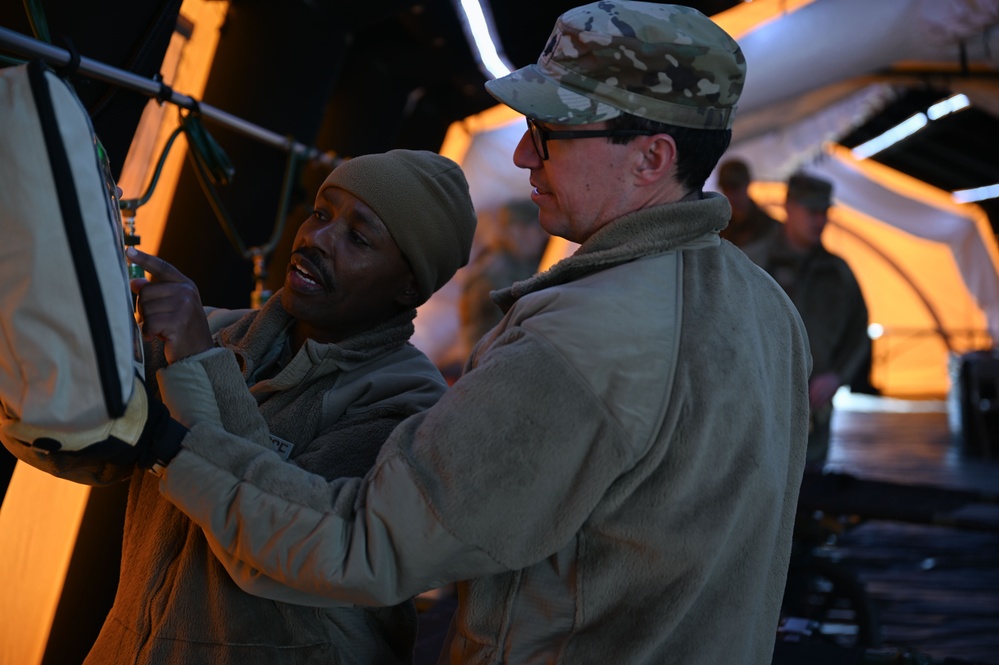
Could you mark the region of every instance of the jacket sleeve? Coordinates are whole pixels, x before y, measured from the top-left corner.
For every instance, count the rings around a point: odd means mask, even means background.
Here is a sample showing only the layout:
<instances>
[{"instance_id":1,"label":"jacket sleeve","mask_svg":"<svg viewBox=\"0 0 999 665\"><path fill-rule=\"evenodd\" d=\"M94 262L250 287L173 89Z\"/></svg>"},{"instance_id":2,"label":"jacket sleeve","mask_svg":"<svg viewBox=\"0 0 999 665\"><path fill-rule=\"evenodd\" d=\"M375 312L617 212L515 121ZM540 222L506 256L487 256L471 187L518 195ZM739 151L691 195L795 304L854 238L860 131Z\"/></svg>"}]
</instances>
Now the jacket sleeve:
<instances>
[{"instance_id":1,"label":"jacket sleeve","mask_svg":"<svg viewBox=\"0 0 999 665\"><path fill-rule=\"evenodd\" d=\"M328 482L340 477L351 477L346 473L352 469L356 470L353 476L361 476L372 468L378 451L391 432L401 421L404 412L397 409L384 409L376 419L369 413L361 420L344 418L331 430L315 441L310 447L312 451L293 460L290 464L321 476ZM343 606L355 604L295 590L242 561L224 549L212 533L205 531L206 539L216 557L223 565L235 583L244 591L253 595L289 603L327 607Z\"/></svg>"},{"instance_id":2,"label":"jacket sleeve","mask_svg":"<svg viewBox=\"0 0 999 665\"><path fill-rule=\"evenodd\" d=\"M434 407L401 423L384 446L376 466L362 479L327 480L282 462L275 454L236 439L217 446L218 427L209 423L194 426L161 478L161 492L198 523L223 549L273 580L311 595L367 605L390 605L445 583L522 568L547 556L569 543L611 483L634 463L621 429L580 376L545 341L523 333L511 335L484 355L481 363L456 383ZM561 409L549 412L534 396L540 391L565 395Z\"/></svg>"},{"instance_id":3,"label":"jacket sleeve","mask_svg":"<svg viewBox=\"0 0 999 665\"><path fill-rule=\"evenodd\" d=\"M258 449L270 447L269 429L246 385L244 377L232 353L219 347L179 361L157 372L160 393L172 416L188 428L207 423L217 427L203 428L209 445L227 446L235 441ZM235 583L248 593L262 597L279 600L290 594L286 588L272 578L247 565L222 548L209 532L204 532L209 546ZM301 604L310 604L306 595L298 599ZM341 603L326 603L333 607Z\"/></svg>"},{"instance_id":4,"label":"jacket sleeve","mask_svg":"<svg viewBox=\"0 0 999 665\"><path fill-rule=\"evenodd\" d=\"M203 429L201 436L208 446L231 446L236 436L240 442L270 448L269 430L232 354L222 349L215 349L177 362L157 373L161 392L173 415L189 428L201 423L217 426ZM414 372L403 380L391 381L393 389L384 391L372 401L365 401L357 413L344 414L330 424L319 437L303 446L304 452L281 464L286 471L297 466L323 477L327 482L342 477L362 476L373 466L379 450L394 428L405 418L430 406L444 392L444 384L427 373ZM296 592L257 569L236 558L222 547L209 531L205 532L208 543L233 580L246 592L271 599L310 605L337 606L343 603Z\"/></svg>"},{"instance_id":5,"label":"jacket sleeve","mask_svg":"<svg viewBox=\"0 0 999 665\"><path fill-rule=\"evenodd\" d=\"M215 348L181 360L161 369L157 373L160 394L172 417L190 429L197 424L206 422L218 425L234 435L247 439L261 446L269 446L270 442L268 426L257 408L256 401L250 392L233 353L223 348Z\"/></svg>"},{"instance_id":6,"label":"jacket sleeve","mask_svg":"<svg viewBox=\"0 0 999 665\"><path fill-rule=\"evenodd\" d=\"M189 427L198 427L200 440L208 447L244 446L251 450L270 450L268 426L260 414L232 355L222 350L213 350L179 362L160 372L159 379L161 390L173 416ZM247 593L264 598L305 605L331 607L351 605L294 590L241 560L223 548L211 532L205 529L204 534L211 550L236 584ZM282 471L297 468L294 464L274 457Z\"/></svg>"}]
</instances>

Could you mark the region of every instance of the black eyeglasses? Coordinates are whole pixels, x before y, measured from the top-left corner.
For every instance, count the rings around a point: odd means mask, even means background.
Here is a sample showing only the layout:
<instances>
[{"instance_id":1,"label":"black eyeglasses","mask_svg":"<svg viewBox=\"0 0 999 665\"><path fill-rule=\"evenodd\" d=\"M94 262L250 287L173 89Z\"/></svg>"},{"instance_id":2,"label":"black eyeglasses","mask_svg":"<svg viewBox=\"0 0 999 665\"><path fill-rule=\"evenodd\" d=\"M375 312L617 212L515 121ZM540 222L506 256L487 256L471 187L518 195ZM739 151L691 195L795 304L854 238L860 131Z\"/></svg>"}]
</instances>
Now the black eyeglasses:
<instances>
[{"instance_id":1,"label":"black eyeglasses","mask_svg":"<svg viewBox=\"0 0 999 665\"><path fill-rule=\"evenodd\" d=\"M551 130L539 124L533 118L525 118L532 137L533 143L537 153L543 160L547 160L549 156L547 145L548 140L561 140L603 137L631 137L654 134L653 132L638 130L610 129L594 130L581 130L559 131Z\"/></svg>"}]
</instances>

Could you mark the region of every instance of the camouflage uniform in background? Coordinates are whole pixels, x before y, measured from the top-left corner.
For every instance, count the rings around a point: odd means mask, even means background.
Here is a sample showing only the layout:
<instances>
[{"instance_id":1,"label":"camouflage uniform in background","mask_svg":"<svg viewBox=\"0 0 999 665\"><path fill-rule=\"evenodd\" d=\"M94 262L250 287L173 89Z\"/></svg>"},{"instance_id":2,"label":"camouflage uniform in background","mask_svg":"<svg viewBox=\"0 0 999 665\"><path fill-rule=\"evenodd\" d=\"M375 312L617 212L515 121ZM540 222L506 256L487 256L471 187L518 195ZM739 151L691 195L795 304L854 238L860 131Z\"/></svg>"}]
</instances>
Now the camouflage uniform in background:
<instances>
[{"instance_id":1,"label":"camouflage uniform in background","mask_svg":"<svg viewBox=\"0 0 999 665\"><path fill-rule=\"evenodd\" d=\"M720 234L721 237L744 249L779 227L780 223L769 215L755 203L751 201L749 209L744 218L737 223L733 220Z\"/></svg>"},{"instance_id":2,"label":"camouflage uniform in background","mask_svg":"<svg viewBox=\"0 0 999 665\"><path fill-rule=\"evenodd\" d=\"M789 296L800 314L808 333L813 365L812 375L833 371L841 377L846 385L853 384L867 367L871 352L871 343L868 334L868 312L859 284L847 263L841 257L831 253L820 243L805 255L795 251L789 243L780 223L770 234L748 248L747 255L771 275ZM820 468L828 456L832 408L830 404L812 412L806 462L809 467Z\"/></svg>"},{"instance_id":3,"label":"camouflage uniform in background","mask_svg":"<svg viewBox=\"0 0 999 665\"><path fill-rule=\"evenodd\" d=\"M727 227L721 231L720 236L743 249L757 242L779 226L779 222L766 213L755 201L749 193L749 187L752 182L752 176L749 165L741 159L735 158L723 162L717 169L718 186L732 204L732 217Z\"/></svg>"},{"instance_id":4,"label":"camouflage uniform in background","mask_svg":"<svg viewBox=\"0 0 999 665\"><path fill-rule=\"evenodd\" d=\"M769 246L772 236L784 234L782 224L770 216L750 198L748 206L748 210L740 220L736 220L734 214L727 227L721 231L720 237L731 242L742 250L752 261L758 265L764 260L769 250Z\"/></svg>"},{"instance_id":5,"label":"camouflage uniform in background","mask_svg":"<svg viewBox=\"0 0 999 665\"><path fill-rule=\"evenodd\" d=\"M460 344L462 348L462 362L470 354L476 343L502 319L503 311L491 300L490 293L530 277L537 272L549 238L538 222L538 208L529 200L510 202L496 210L478 211L478 226L484 238L481 249L470 261L461 279L461 292L458 304Z\"/></svg>"}]
</instances>

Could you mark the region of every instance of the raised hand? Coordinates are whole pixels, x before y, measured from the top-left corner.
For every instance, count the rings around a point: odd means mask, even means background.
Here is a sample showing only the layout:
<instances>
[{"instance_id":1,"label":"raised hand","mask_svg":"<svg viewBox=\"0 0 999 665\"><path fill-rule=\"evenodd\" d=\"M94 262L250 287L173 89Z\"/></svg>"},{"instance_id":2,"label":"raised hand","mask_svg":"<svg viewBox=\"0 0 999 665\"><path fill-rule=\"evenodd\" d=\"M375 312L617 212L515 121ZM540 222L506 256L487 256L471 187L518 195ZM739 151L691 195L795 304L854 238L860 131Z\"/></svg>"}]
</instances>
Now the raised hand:
<instances>
[{"instance_id":1,"label":"raised hand","mask_svg":"<svg viewBox=\"0 0 999 665\"><path fill-rule=\"evenodd\" d=\"M150 278L135 278L130 281L130 288L138 297L138 308L142 333L147 339L158 338L164 342L164 351L167 362L171 363L212 348L214 344L197 287L193 282L169 263L159 258L129 247L126 254L130 261L143 268Z\"/></svg>"},{"instance_id":2,"label":"raised hand","mask_svg":"<svg viewBox=\"0 0 999 665\"><path fill-rule=\"evenodd\" d=\"M842 379L834 372L830 371L810 377L809 386L809 395L810 405L813 410L821 408L830 403L838 389L843 383Z\"/></svg>"}]
</instances>

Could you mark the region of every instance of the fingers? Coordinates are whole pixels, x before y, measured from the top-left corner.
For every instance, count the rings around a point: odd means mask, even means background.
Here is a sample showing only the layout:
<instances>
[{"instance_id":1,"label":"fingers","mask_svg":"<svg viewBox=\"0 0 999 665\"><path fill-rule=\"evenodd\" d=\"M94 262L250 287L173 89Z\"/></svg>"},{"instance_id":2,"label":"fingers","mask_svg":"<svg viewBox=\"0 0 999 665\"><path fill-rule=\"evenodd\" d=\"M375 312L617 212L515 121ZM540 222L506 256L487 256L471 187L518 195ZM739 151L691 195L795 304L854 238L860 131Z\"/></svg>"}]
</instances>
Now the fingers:
<instances>
[{"instance_id":1,"label":"fingers","mask_svg":"<svg viewBox=\"0 0 999 665\"><path fill-rule=\"evenodd\" d=\"M841 383L841 381L836 373L829 372L813 376L809 383L809 390L810 404L812 408L818 408L826 405L832 400Z\"/></svg>"},{"instance_id":2,"label":"fingers","mask_svg":"<svg viewBox=\"0 0 999 665\"><path fill-rule=\"evenodd\" d=\"M202 311L199 295L196 290L185 285L170 283L149 283L139 289L138 309L143 333L147 338L157 337L167 341L180 335L187 321Z\"/></svg>"},{"instance_id":3,"label":"fingers","mask_svg":"<svg viewBox=\"0 0 999 665\"><path fill-rule=\"evenodd\" d=\"M171 264L160 258L143 252L133 247L128 247L126 251L127 258L133 263L143 268L153 278L148 281L159 282L166 282L189 283L190 281L187 277Z\"/></svg>"},{"instance_id":4,"label":"fingers","mask_svg":"<svg viewBox=\"0 0 999 665\"><path fill-rule=\"evenodd\" d=\"M164 352L169 363L211 348L214 343L210 333L199 292L195 284L172 265L159 258L129 247L126 252L128 259L145 270L151 278L135 278L130 281L130 288L138 297L138 307L142 333L147 339L158 338L164 342Z\"/></svg>"},{"instance_id":5,"label":"fingers","mask_svg":"<svg viewBox=\"0 0 999 665\"><path fill-rule=\"evenodd\" d=\"M130 290L137 295L150 283L148 279L144 277L140 278L134 278L129 281Z\"/></svg>"},{"instance_id":6,"label":"fingers","mask_svg":"<svg viewBox=\"0 0 999 665\"><path fill-rule=\"evenodd\" d=\"M188 312L199 312L203 310L199 292L192 284L187 283L181 284L169 282L151 282L143 286L140 290L138 303L142 317L147 321L153 317L159 315L166 317L175 316L182 316Z\"/></svg>"},{"instance_id":7,"label":"fingers","mask_svg":"<svg viewBox=\"0 0 999 665\"><path fill-rule=\"evenodd\" d=\"M142 333L148 339L157 338L163 341L166 360L170 363L211 348L214 344L197 288L192 283L150 282L142 287L138 302Z\"/></svg>"}]
</instances>

